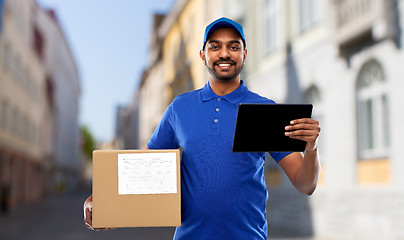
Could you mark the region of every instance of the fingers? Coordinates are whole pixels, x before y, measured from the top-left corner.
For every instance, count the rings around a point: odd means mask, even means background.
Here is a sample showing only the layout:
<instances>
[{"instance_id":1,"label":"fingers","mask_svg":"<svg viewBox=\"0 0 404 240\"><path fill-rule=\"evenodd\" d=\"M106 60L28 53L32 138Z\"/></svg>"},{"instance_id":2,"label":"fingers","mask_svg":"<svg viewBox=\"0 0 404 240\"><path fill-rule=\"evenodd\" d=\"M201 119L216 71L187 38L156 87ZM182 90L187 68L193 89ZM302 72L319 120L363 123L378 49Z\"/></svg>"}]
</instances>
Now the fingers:
<instances>
[{"instance_id":1,"label":"fingers","mask_svg":"<svg viewBox=\"0 0 404 240\"><path fill-rule=\"evenodd\" d=\"M285 136L289 136L290 138L299 139L307 142L312 143L316 142L317 139L321 130L320 125L319 127L319 122L315 120L307 118L302 118L304 119L299 119L291 121L289 126L285 126L286 133L285 131Z\"/></svg>"},{"instance_id":2,"label":"fingers","mask_svg":"<svg viewBox=\"0 0 404 240\"><path fill-rule=\"evenodd\" d=\"M114 229L112 228L94 228L92 225L92 196L91 196L84 202L83 207L84 219L85 225L88 229L97 231L101 231L110 229Z\"/></svg>"},{"instance_id":3,"label":"fingers","mask_svg":"<svg viewBox=\"0 0 404 240\"><path fill-rule=\"evenodd\" d=\"M95 230L94 229L92 226L92 196L91 196L85 200L83 207L84 219L84 220L86 227L91 230Z\"/></svg>"},{"instance_id":4,"label":"fingers","mask_svg":"<svg viewBox=\"0 0 404 240\"><path fill-rule=\"evenodd\" d=\"M86 224L86 226L92 230L94 230L94 228L92 226L92 209L89 207L88 206L85 210L85 216L84 220Z\"/></svg>"},{"instance_id":5,"label":"fingers","mask_svg":"<svg viewBox=\"0 0 404 240\"><path fill-rule=\"evenodd\" d=\"M315 120L308 118L305 118L301 119L291 120L290 125L285 128L287 130L304 129L318 129L319 131L319 122Z\"/></svg>"}]
</instances>

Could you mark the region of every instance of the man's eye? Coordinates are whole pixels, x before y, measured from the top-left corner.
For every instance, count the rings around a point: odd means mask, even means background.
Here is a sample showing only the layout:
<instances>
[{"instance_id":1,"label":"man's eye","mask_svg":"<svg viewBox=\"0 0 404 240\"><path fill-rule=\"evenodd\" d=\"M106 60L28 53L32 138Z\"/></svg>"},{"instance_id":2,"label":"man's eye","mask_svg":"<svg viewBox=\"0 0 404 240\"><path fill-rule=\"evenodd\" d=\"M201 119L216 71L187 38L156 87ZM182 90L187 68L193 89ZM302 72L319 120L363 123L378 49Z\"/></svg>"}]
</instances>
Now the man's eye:
<instances>
[{"instance_id":1,"label":"man's eye","mask_svg":"<svg viewBox=\"0 0 404 240\"><path fill-rule=\"evenodd\" d=\"M215 50L216 49L220 48L219 47L215 45L211 45L210 48Z\"/></svg>"},{"instance_id":2,"label":"man's eye","mask_svg":"<svg viewBox=\"0 0 404 240\"><path fill-rule=\"evenodd\" d=\"M238 46L231 46L231 49L234 50L239 50L241 48Z\"/></svg>"}]
</instances>

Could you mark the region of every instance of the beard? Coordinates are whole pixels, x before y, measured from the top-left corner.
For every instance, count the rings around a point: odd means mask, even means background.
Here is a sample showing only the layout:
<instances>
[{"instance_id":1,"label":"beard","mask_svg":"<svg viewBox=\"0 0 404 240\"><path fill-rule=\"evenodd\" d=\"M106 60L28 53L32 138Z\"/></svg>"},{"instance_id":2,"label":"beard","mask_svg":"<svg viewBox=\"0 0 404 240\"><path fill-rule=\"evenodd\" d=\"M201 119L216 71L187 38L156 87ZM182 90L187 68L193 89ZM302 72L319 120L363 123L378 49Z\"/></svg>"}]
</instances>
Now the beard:
<instances>
[{"instance_id":1,"label":"beard","mask_svg":"<svg viewBox=\"0 0 404 240\"><path fill-rule=\"evenodd\" d=\"M222 59L214 62L213 61L212 67L208 64L206 64L207 69L210 74L220 81L224 81L223 82L232 80L233 79L234 79L240 74L244 64L244 62L240 65L242 66L237 66L235 62L229 59ZM215 65L219 64L221 62L230 62L237 67L235 69L232 75L224 75L214 69Z\"/></svg>"}]
</instances>

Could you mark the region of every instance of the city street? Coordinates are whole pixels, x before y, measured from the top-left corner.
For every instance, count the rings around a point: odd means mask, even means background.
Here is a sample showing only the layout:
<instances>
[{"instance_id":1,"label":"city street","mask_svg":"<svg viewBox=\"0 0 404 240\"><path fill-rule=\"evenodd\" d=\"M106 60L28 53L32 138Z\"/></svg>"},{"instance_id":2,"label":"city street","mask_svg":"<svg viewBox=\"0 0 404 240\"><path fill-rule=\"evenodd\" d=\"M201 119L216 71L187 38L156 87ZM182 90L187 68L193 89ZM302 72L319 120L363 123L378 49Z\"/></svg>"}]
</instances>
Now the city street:
<instances>
[{"instance_id":1,"label":"city street","mask_svg":"<svg viewBox=\"0 0 404 240\"><path fill-rule=\"evenodd\" d=\"M23 205L17 209L13 209L5 216L0 214L0 240L18 240L22 239L37 240L51 239L66 240L89 240L93 239L102 240L117 239L152 240L171 239L174 232L174 228L146 228L118 229L99 232L92 231L87 229L83 222L82 205L85 199L89 194L74 194L63 196L53 196L45 198L44 200L36 203Z\"/></svg>"},{"instance_id":2,"label":"city street","mask_svg":"<svg viewBox=\"0 0 404 240\"><path fill-rule=\"evenodd\" d=\"M170 227L162 228L135 228L117 229L98 232L89 230L84 225L83 220L82 205L89 193L77 193L73 194L56 196L50 196L41 201L35 203L23 205L17 208L12 209L7 215L0 215L0 240L20 240L24 239L35 240L53 239L64 240L90 240L94 239L101 240L113 239L154 240L159 240L172 239L173 234L175 229ZM313 240L305 238L286 238L281 236L288 236L278 232L275 237L273 234L271 239L284 240L290 239L299 240Z\"/></svg>"}]
</instances>

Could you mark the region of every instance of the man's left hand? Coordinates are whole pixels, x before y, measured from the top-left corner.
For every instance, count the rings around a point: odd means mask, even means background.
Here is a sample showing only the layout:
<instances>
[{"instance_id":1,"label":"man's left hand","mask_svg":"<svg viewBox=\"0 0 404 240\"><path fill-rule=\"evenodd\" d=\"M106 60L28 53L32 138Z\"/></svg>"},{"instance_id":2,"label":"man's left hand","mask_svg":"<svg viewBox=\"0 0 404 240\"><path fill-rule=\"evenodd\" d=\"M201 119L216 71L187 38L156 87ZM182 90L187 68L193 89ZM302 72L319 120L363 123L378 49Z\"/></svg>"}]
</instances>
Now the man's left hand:
<instances>
[{"instance_id":1,"label":"man's left hand","mask_svg":"<svg viewBox=\"0 0 404 240\"><path fill-rule=\"evenodd\" d=\"M306 141L306 151L313 151L317 149L317 140L319 136L321 129L318 121L308 118L303 118L301 119L292 120L289 126L286 126L285 129L286 130L285 135L291 137L289 138L304 140L302 141Z\"/></svg>"}]
</instances>

